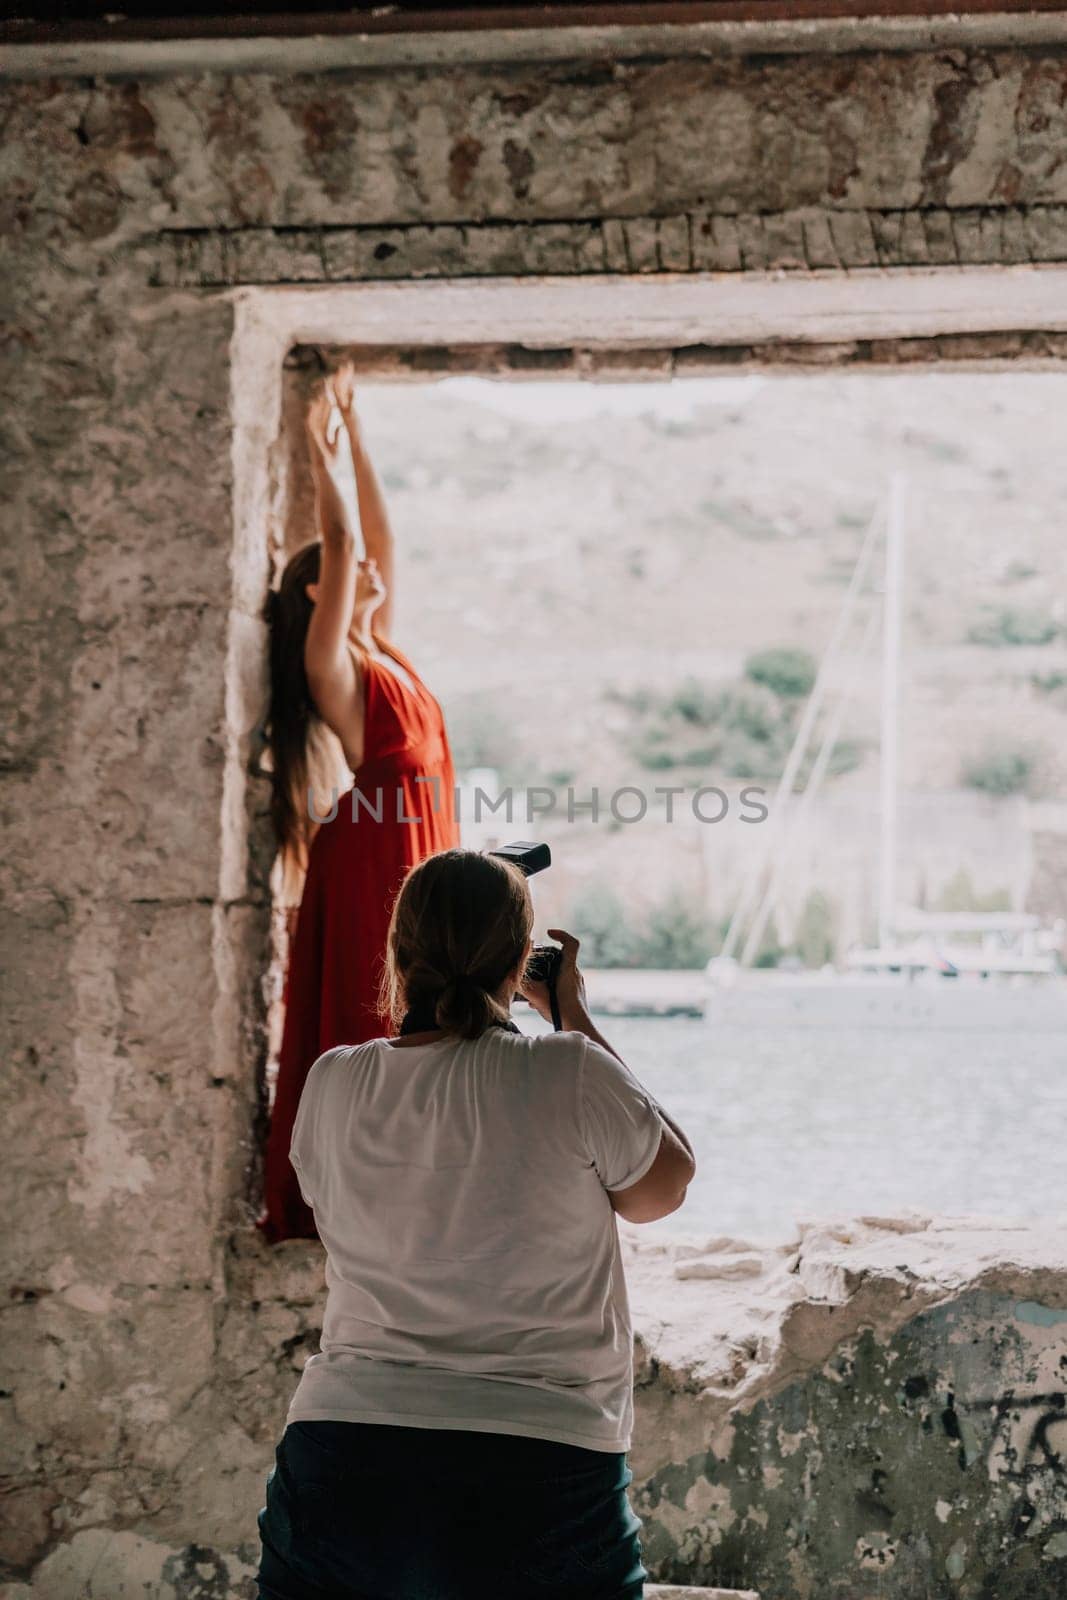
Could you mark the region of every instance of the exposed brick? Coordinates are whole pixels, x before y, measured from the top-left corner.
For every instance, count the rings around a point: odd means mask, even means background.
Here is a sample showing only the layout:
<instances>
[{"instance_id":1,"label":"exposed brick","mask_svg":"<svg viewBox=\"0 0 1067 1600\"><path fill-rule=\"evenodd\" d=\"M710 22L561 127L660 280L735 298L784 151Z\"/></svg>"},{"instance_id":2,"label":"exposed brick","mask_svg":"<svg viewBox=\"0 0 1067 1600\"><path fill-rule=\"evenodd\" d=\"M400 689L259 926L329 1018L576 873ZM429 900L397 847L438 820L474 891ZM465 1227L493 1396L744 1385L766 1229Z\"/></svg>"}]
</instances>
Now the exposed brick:
<instances>
[{"instance_id":1,"label":"exposed brick","mask_svg":"<svg viewBox=\"0 0 1067 1600\"><path fill-rule=\"evenodd\" d=\"M325 275L321 248L316 235L298 231L280 232L262 229L243 229L230 235L230 266L225 280L237 283L276 283L310 281L322 281Z\"/></svg>"},{"instance_id":2,"label":"exposed brick","mask_svg":"<svg viewBox=\"0 0 1067 1600\"><path fill-rule=\"evenodd\" d=\"M805 248L803 219L796 213L768 214L764 220L764 237L765 259L767 268L785 270L804 270L808 265Z\"/></svg>"},{"instance_id":3,"label":"exposed brick","mask_svg":"<svg viewBox=\"0 0 1067 1600\"><path fill-rule=\"evenodd\" d=\"M1002 235L999 255L995 258L1006 264L1024 263L1030 260L1025 214L1014 208L1007 208L1001 213L1002 225Z\"/></svg>"},{"instance_id":4,"label":"exposed brick","mask_svg":"<svg viewBox=\"0 0 1067 1600\"><path fill-rule=\"evenodd\" d=\"M694 269L725 272L739 271L741 267L740 243L735 218L728 216L721 216L701 213L694 216L692 231L692 256Z\"/></svg>"},{"instance_id":5,"label":"exposed brick","mask_svg":"<svg viewBox=\"0 0 1067 1600\"><path fill-rule=\"evenodd\" d=\"M880 265L888 267L899 265L903 258L902 246L904 222L904 214L899 212L871 212L870 217L872 232Z\"/></svg>"},{"instance_id":6,"label":"exposed brick","mask_svg":"<svg viewBox=\"0 0 1067 1600\"><path fill-rule=\"evenodd\" d=\"M630 272L653 272L659 270L658 243L658 225L654 218L628 218L623 222L623 226Z\"/></svg>"},{"instance_id":7,"label":"exposed brick","mask_svg":"<svg viewBox=\"0 0 1067 1600\"><path fill-rule=\"evenodd\" d=\"M1067 257L1067 207L1055 207L1051 206L1026 214L1025 231L1031 258L1036 261L1060 261Z\"/></svg>"},{"instance_id":8,"label":"exposed brick","mask_svg":"<svg viewBox=\"0 0 1067 1600\"><path fill-rule=\"evenodd\" d=\"M322 251L327 279L341 281L356 279L366 276L369 241L367 235L356 229L327 229L322 234Z\"/></svg>"},{"instance_id":9,"label":"exposed brick","mask_svg":"<svg viewBox=\"0 0 1067 1600\"><path fill-rule=\"evenodd\" d=\"M578 275L603 272L792 271L1067 259L1067 207L1047 206L1021 212L1015 208L906 211L800 211L732 216L703 213L665 218L610 218L591 222L450 224L382 228L329 228L313 231L246 228L235 232L199 230L164 232L144 255L153 263L153 283L179 287L210 287L240 284L511 275L527 272Z\"/></svg>"},{"instance_id":10,"label":"exposed brick","mask_svg":"<svg viewBox=\"0 0 1067 1600\"><path fill-rule=\"evenodd\" d=\"M970 210L961 210L950 213L957 258L961 264L974 264L983 262L980 212Z\"/></svg>"},{"instance_id":11,"label":"exposed brick","mask_svg":"<svg viewBox=\"0 0 1067 1600\"><path fill-rule=\"evenodd\" d=\"M603 245L604 270L616 273L624 273L629 271L629 260L623 223L617 218L604 219L601 230Z\"/></svg>"},{"instance_id":12,"label":"exposed brick","mask_svg":"<svg viewBox=\"0 0 1067 1600\"><path fill-rule=\"evenodd\" d=\"M674 352L668 349L646 350L597 350L583 350L578 353L578 369L584 377L617 379L629 376L648 378L669 379L675 370Z\"/></svg>"},{"instance_id":13,"label":"exposed brick","mask_svg":"<svg viewBox=\"0 0 1067 1600\"><path fill-rule=\"evenodd\" d=\"M829 214L829 227L842 264L851 267L878 266L878 253L872 226L866 212L835 211Z\"/></svg>"},{"instance_id":14,"label":"exposed brick","mask_svg":"<svg viewBox=\"0 0 1067 1600\"><path fill-rule=\"evenodd\" d=\"M767 254L764 221L761 215L744 215L737 218L737 229L742 269L748 271L764 271L767 264Z\"/></svg>"},{"instance_id":15,"label":"exposed brick","mask_svg":"<svg viewBox=\"0 0 1067 1600\"><path fill-rule=\"evenodd\" d=\"M922 212L916 211L907 211L902 214L899 249L898 265L927 265L932 261Z\"/></svg>"},{"instance_id":16,"label":"exposed brick","mask_svg":"<svg viewBox=\"0 0 1067 1600\"><path fill-rule=\"evenodd\" d=\"M957 264L956 242L953 231L951 215L945 210L930 210L922 213L922 221L930 262L934 264Z\"/></svg>"},{"instance_id":17,"label":"exposed brick","mask_svg":"<svg viewBox=\"0 0 1067 1600\"><path fill-rule=\"evenodd\" d=\"M686 272L691 269L691 255L689 235L690 227L688 217L682 216L660 219L657 224L657 255L660 268L665 271Z\"/></svg>"},{"instance_id":18,"label":"exposed brick","mask_svg":"<svg viewBox=\"0 0 1067 1600\"><path fill-rule=\"evenodd\" d=\"M811 269L836 268L842 264L829 224L828 216L822 212L804 216L803 223L804 251L806 262Z\"/></svg>"}]
</instances>

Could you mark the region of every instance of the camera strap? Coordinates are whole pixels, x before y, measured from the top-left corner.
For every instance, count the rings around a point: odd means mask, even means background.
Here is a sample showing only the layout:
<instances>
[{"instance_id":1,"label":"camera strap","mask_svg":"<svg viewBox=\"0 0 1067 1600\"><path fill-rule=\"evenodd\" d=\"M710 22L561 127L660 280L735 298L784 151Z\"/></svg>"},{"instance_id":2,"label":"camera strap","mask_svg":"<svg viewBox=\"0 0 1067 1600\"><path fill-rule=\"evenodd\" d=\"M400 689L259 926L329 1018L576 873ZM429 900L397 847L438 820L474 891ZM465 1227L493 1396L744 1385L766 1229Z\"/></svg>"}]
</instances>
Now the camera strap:
<instances>
[{"instance_id":1,"label":"camera strap","mask_svg":"<svg viewBox=\"0 0 1067 1600\"><path fill-rule=\"evenodd\" d=\"M436 1031L439 1027L434 1013L435 1009L431 1003L407 1011L400 1025L399 1032L400 1036L425 1031ZM513 1021L495 1020L489 1025L515 1033L522 1032Z\"/></svg>"}]
</instances>

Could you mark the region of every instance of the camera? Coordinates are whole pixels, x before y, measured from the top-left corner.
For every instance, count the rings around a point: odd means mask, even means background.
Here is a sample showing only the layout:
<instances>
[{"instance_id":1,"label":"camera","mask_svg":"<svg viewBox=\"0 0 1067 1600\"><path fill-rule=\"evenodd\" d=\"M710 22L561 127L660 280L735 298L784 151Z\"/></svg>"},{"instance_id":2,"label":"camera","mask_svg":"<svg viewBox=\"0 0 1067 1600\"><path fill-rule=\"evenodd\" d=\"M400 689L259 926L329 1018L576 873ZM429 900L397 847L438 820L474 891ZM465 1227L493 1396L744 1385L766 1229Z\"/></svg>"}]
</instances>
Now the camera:
<instances>
[{"instance_id":1,"label":"camera","mask_svg":"<svg viewBox=\"0 0 1067 1600\"><path fill-rule=\"evenodd\" d=\"M559 1028L558 1011L555 988L562 961L562 949L554 945L535 945L532 949L524 974L525 981L545 982L549 989L554 1025ZM551 854L548 845L519 840L487 853L513 862L528 877L548 867L551 863ZM526 999L520 992L515 996L515 1000Z\"/></svg>"},{"instance_id":2,"label":"camera","mask_svg":"<svg viewBox=\"0 0 1067 1600\"><path fill-rule=\"evenodd\" d=\"M535 945L532 949L524 974L524 980L545 982L552 990L558 977L562 959L562 949L554 945Z\"/></svg>"},{"instance_id":3,"label":"camera","mask_svg":"<svg viewBox=\"0 0 1067 1600\"><path fill-rule=\"evenodd\" d=\"M551 853L548 845L524 841L518 841L487 852L491 855L508 860L518 867L528 877L547 868L551 863Z\"/></svg>"}]
</instances>

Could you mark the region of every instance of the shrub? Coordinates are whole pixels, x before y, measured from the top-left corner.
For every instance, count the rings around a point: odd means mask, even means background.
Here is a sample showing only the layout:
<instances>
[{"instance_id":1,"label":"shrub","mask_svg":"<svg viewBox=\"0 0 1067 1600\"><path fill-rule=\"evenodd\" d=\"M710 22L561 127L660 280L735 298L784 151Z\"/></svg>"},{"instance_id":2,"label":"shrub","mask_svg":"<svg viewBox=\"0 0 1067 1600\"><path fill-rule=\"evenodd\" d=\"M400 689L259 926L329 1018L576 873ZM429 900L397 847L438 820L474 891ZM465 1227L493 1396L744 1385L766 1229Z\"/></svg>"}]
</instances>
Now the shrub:
<instances>
[{"instance_id":1,"label":"shrub","mask_svg":"<svg viewBox=\"0 0 1067 1600\"><path fill-rule=\"evenodd\" d=\"M685 680L674 693L665 700L664 709L669 713L677 713L684 721L704 727L714 725L720 715L722 699L722 691L713 691L691 676Z\"/></svg>"},{"instance_id":2,"label":"shrub","mask_svg":"<svg viewBox=\"0 0 1067 1600\"><path fill-rule=\"evenodd\" d=\"M839 776L855 770L863 764L867 749L867 742L853 737L839 738L832 748L826 768L827 776ZM799 766L794 792L802 792L807 786L818 755L819 733L817 732Z\"/></svg>"},{"instance_id":3,"label":"shrub","mask_svg":"<svg viewBox=\"0 0 1067 1600\"><path fill-rule=\"evenodd\" d=\"M792 742L801 699L810 692L816 673L815 660L804 650L782 647L750 656L742 681L709 685L689 676L668 694L645 689L627 693L612 690L606 697L630 712L631 727L625 739L631 757L648 771L687 769L704 773L714 770L724 777L774 780L781 774ZM861 765L866 747L856 739L842 739L836 744L827 769L833 777Z\"/></svg>"},{"instance_id":4,"label":"shrub","mask_svg":"<svg viewBox=\"0 0 1067 1600\"><path fill-rule=\"evenodd\" d=\"M835 916L830 901L820 890L812 890L808 895L798 921L794 943L796 952L807 967L812 968L822 967L833 959L835 947Z\"/></svg>"},{"instance_id":5,"label":"shrub","mask_svg":"<svg viewBox=\"0 0 1067 1600\"><path fill-rule=\"evenodd\" d=\"M1016 748L1003 748L998 750L990 750L964 764L962 779L967 786L995 796L1006 796L1025 791L1031 780L1034 764L1033 756L1029 752Z\"/></svg>"},{"instance_id":6,"label":"shrub","mask_svg":"<svg viewBox=\"0 0 1067 1600\"><path fill-rule=\"evenodd\" d=\"M574 897L568 915L567 925L581 941L580 963L592 967L622 967L632 965L635 942L631 917L617 891L609 884L593 883Z\"/></svg>"},{"instance_id":7,"label":"shrub","mask_svg":"<svg viewBox=\"0 0 1067 1600\"><path fill-rule=\"evenodd\" d=\"M1067 688L1067 672L1056 671L1043 674L1039 673L1031 674L1030 681L1033 687L1041 693L1047 695L1055 695Z\"/></svg>"},{"instance_id":8,"label":"shrub","mask_svg":"<svg viewBox=\"0 0 1067 1600\"><path fill-rule=\"evenodd\" d=\"M691 969L704 967L712 952L713 933L701 909L678 888L671 888L642 915L635 912L612 885L597 881L576 895L569 908L568 923L582 943L580 961L586 967L615 968Z\"/></svg>"},{"instance_id":9,"label":"shrub","mask_svg":"<svg viewBox=\"0 0 1067 1600\"><path fill-rule=\"evenodd\" d=\"M1004 647L1049 644L1059 632L1059 625L1048 613L1009 607L995 608L987 607L984 615L971 625L966 635L967 641L991 647Z\"/></svg>"},{"instance_id":10,"label":"shrub","mask_svg":"<svg viewBox=\"0 0 1067 1600\"><path fill-rule=\"evenodd\" d=\"M702 968L710 957L712 946L711 934L706 917L688 901L681 891L675 888L667 891L659 903L650 909L640 933L637 945L637 965L659 969L681 969Z\"/></svg>"},{"instance_id":11,"label":"shrub","mask_svg":"<svg viewBox=\"0 0 1067 1600\"><path fill-rule=\"evenodd\" d=\"M1005 889L993 891L984 895L978 893L973 886L970 874L966 867L960 867L944 885L939 896L933 904L932 910L944 912L986 912L1009 911L1011 907L1011 894Z\"/></svg>"},{"instance_id":12,"label":"shrub","mask_svg":"<svg viewBox=\"0 0 1067 1600\"><path fill-rule=\"evenodd\" d=\"M700 501L698 505L699 513L710 518L744 538L763 540L772 540L781 537L781 529L777 523L761 514L745 503L737 500L723 500L707 498Z\"/></svg>"},{"instance_id":13,"label":"shrub","mask_svg":"<svg viewBox=\"0 0 1067 1600\"><path fill-rule=\"evenodd\" d=\"M745 665L745 675L754 682L763 685L785 699L807 696L814 685L817 669L815 660L809 652L798 648L779 647L766 650L750 656Z\"/></svg>"},{"instance_id":14,"label":"shrub","mask_svg":"<svg viewBox=\"0 0 1067 1600\"><path fill-rule=\"evenodd\" d=\"M843 508L836 513L835 518L836 525L841 528L851 530L865 529L870 521L870 511L866 509L862 511L855 508Z\"/></svg>"},{"instance_id":15,"label":"shrub","mask_svg":"<svg viewBox=\"0 0 1067 1600\"><path fill-rule=\"evenodd\" d=\"M688 678L675 692L646 702L638 714L638 726L628 739L630 753L645 769L659 771L682 767L704 771L716 766L724 775L742 777L773 777L781 770L791 735L791 714L768 689L749 683L712 689Z\"/></svg>"}]
</instances>

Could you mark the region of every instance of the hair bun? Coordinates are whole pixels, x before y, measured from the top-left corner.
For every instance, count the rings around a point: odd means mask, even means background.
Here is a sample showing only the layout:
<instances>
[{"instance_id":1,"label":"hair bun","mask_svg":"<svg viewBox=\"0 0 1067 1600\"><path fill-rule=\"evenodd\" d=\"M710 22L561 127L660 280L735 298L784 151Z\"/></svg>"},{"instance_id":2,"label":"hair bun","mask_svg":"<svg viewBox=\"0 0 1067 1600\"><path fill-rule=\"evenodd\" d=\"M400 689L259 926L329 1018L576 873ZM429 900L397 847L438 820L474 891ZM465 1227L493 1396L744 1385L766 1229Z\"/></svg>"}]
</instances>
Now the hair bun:
<instances>
[{"instance_id":1,"label":"hair bun","mask_svg":"<svg viewBox=\"0 0 1067 1600\"><path fill-rule=\"evenodd\" d=\"M488 1027L494 1016L494 1006L483 984L470 973L452 974L438 995L435 1011L438 1026L466 1037L476 1037Z\"/></svg>"}]
</instances>

